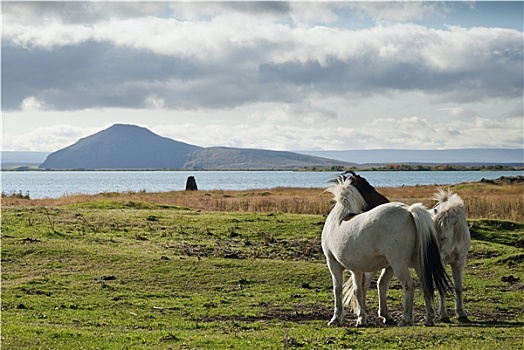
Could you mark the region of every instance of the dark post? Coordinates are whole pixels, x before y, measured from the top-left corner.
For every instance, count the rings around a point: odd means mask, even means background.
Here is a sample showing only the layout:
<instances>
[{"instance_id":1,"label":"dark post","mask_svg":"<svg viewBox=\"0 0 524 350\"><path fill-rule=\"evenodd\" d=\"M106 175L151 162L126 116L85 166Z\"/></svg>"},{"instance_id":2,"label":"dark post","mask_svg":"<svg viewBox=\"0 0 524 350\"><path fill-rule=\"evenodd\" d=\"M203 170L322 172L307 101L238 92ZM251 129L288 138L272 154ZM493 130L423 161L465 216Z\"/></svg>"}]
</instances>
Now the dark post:
<instances>
[{"instance_id":1,"label":"dark post","mask_svg":"<svg viewBox=\"0 0 524 350\"><path fill-rule=\"evenodd\" d=\"M198 190L195 178L193 177L195 176L189 176L187 179L186 183L186 187L185 190L188 191Z\"/></svg>"}]
</instances>

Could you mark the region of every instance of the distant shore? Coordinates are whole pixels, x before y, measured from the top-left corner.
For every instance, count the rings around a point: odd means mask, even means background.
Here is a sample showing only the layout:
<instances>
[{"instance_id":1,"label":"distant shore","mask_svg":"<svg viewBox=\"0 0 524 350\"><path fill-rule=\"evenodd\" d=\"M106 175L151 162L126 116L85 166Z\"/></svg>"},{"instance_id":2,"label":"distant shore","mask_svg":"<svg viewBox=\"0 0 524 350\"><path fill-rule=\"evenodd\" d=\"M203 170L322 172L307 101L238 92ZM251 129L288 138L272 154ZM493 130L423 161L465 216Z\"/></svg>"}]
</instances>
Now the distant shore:
<instances>
[{"instance_id":1,"label":"distant shore","mask_svg":"<svg viewBox=\"0 0 524 350\"><path fill-rule=\"evenodd\" d=\"M376 165L372 166L362 165L362 167L349 167L349 168L337 166L331 167L315 167L280 169L159 169L155 168L151 169L137 168L115 169L44 169L34 165L30 166L25 165L21 166L13 166L2 168L1 171L204 171L288 171L311 172L344 172L350 170L366 172L371 171L519 171L524 170L524 165L502 164L473 165L437 164L426 165L420 164L385 164L383 165Z\"/></svg>"}]
</instances>

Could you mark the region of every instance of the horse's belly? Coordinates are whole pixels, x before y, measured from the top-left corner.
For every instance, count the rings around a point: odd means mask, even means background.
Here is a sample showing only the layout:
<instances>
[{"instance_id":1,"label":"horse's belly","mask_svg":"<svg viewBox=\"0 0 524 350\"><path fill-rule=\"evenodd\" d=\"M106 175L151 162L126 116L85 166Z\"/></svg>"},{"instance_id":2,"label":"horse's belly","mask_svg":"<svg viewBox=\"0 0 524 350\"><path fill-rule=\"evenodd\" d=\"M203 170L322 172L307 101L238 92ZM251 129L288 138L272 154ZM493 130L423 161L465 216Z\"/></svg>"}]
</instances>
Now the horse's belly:
<instances>
[{"instance_id":1,"label":"horse's belly","mask_svg":"<svg viewBox=\"0 0 524 350\"><path fill-rule=\"evenodd\" d=\"M381 255L371 254L365 254L365 252L361 251L362 254L354 254L350 256L341 252L334 254L337 259L347 270L363 272L372 272L377 271L390 266L388 261L385 256Z\"/></svg>"}]
</instances>

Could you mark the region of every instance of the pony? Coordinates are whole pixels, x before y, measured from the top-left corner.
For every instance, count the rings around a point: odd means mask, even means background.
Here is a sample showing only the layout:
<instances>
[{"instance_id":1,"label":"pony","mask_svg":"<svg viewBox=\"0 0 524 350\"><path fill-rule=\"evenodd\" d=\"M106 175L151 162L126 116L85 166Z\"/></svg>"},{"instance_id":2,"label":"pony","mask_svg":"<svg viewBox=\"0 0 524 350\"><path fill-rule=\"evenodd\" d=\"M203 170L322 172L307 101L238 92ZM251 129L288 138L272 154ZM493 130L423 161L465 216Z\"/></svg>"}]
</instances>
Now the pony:
<instances>
[{"instance_id":1,"label":"pony","mask_svg":"<svg viewBox=\"0 0 524 350\"><path fill-rule=\"evenodd\" d=\"M432 325L435 313L433 308L432 297L436 286L440 293L445 294L450 290L452 283L447 275L441 258L431 215L420 202L409 206L402 203L387 203L366 211L368 205L355 185L355 177L347 177L343 174L334 179L326 191L333 194L335 204L327 217L322 231L321 244L332 279L334 299L334 313L328 325L342 325L345 314L342 294L344 281L344 270L349 270L351 274L353 297L356 301L357 326L367 326L367 316L365 310L365 298L363 286L365 272L375 272L389 266L401 282L404 294L403 314L399 326L413 325L413 310L414 286L409 267L414 267L423 288L426 310L426 325Z\"/></svg>"},{"instance_id":2,"label":"pony","mask_svg":"<svg viewBox=\"0 0 524 350\"><path fill-rule=\"evenodd\" d=\"M450 191L441 190L435 194L433 198L437 203L434 207L434 221L438 239L439 239L441 255L445 263L451 266L452 275L454 283L455 299L455 311L459 322L469 322L467 314L464 308L463 299L463 271L467 261L467 257L471 244L471 236L466 218L466 212L464 203L461 197L457 194ZM440 298L439 316L441 321L449 324L450 318L446 308L445 298L441 293Z\"/></svg>"},{"instance_id":3,"label":"pony","mask_svg":"<svg viewBox=\"0 0 524 350\"><path fill-rule=\"evenodd\" d=\"M463 272L471 242L471 238L467 222L464 204L460 196L450 191L441 190L432 197L437 203L430 212L432 214L439 244L441 256L445 264L451 265L455 298L455 311L459 322L469 322L463 303ZM379 315L385 324L395 324L387 310L386 293L393 274L392 267L383 269L378 281L377 286L379 297ZM352 281L348 280L343 286L344 304L350 304L355 311L356 309L355 301L353 297L353 288ZM445 295L439 291L440 296L439 315L440 321L447 323L451 322L446 306ZM370 194L366 192L361 192L365 198L369 208L382 204L376 199L381 197L388 199L380 194ZM370 283L376 272L369 272L364 275L361 287L365 293L369 287ZM363 178L359 177L359 182L368 182ZM368 185L375 191L373 187Z\"/></svg>"}]
</instances>

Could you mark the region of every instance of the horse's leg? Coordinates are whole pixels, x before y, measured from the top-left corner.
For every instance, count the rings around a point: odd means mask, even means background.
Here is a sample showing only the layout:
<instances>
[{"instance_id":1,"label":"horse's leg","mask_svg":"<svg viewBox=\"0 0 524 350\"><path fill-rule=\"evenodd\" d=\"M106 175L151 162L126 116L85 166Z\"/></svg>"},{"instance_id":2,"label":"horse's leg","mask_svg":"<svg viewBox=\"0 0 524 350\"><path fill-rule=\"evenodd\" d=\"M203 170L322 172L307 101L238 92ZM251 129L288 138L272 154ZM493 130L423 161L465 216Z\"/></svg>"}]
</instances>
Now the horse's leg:
<instances>
[{"instance_id":1,"label":"horse's leg","mask_svg":"<svg viewBox=\"0 0 524 350\"><path fill-rule=\"evenodd\" d=\"M447 323L451 323L451 320L448 313L446 305L445 295L439 291L440 300L439 309L439 318L441 322ZM455 277L455 273L453 270L453 266L452 268L452 272L454 279Z\"/></svg>"},{"instance_id":2,"label":"horse's leg","mask_svg":"<svg viewBox=\"0 0 524 350\"><path fill-rule=\"evenodd\" d=\"M455 311L457 315L459 322L470 322L465 311L463 303L463 281L462 277L464 268L466 263L466 257L457 263L451 264L452 271L452 275L454 282L455 292L456 296L455 305Z\"/></svg>"},{"instance_id":3,"label":"horse's leg","mask_svg":"<svg viewBox=\"0 0 524 350\"><path fill-rule=\"evenodd\" d=\"M354 298L357 302L357 309L356 307L357 318L356 327L363 327L367 325L367 316L365 310L365 288L366 290L365 281L365 273L359 272L352 272L353 284L355 287L353 290Z\"/></svg>"},{"instance_id":4,"label":"horse's leg","mask_svg":"<svg viewBox=\"0 0 524 350\"><path fill-rule=\"evenodd\" d=\"M328 325L337 325L341 326L344 318L344 313L342 293L343 283L343 277L344 267L332 256L327 256L327 263L332 277L334 300L334 314Z\"/></svg>"},{"instance_id":5,"label":"horse's leg","mask_svg":"<svg viewBox=\"0 0 524 350\"><path fill-rule=\"evenodd\" d=\"M451 320L447 311L445 297L445 295L439 292L440 297L439 312L439 318L441 322L447 323L451 323Z\"/></svg>"},{"instance_id":6,"label":"horse's leg","mask_svg":"<svg viewBox=\"0 0 524 350\"><path fill-rule=\"evenodd\" d=\"M399 279L403 289L404 294L403 309L403 313L402 320L398 324L398 326L404 326L413 325L413 313L414 291L414 283L407 265L402 266L393 266L394 273Z\"/></svg>"},{"instance_id":7,"label":"horse's leg","mask_svg":"<svg viewBox=\"0 0 524 350\"><path fill-rule=\"evenodd\" d=\"M391 325L395 324L395 322L388 312L387 304L386 299L386 294L390 284L390 282L394 274L393 268L389 267L382 270L381 274L378 280L377 286L379 297L379 309L378 314L385 324Z\"/></svg>"},{"instance_id":8,"label":"horse's leg","mask_svg":"<svg viewBox=\"0 0 524 350\"><path fill-rule=\"evenodd\" d=\"M363 302L365 303L367 291L369 291L371 283L373 279L376 274L376 272L364 272L362 276L362 286L363 298Z\"/></svg>"},{"instance_id":9,"label":"horse's leg","mask_svg":"<svg viewBox=\"0 0 524 350\"><path fill-rule=\"evenodd\" d=\"M363 274L363 286L364 300L366 296L367 291L371 288L370 287L371 283L376 273L377 272L367 272Z\"/></svg>"},{"instance_id":10,"label":"horse's leg","mask_svg":"<svg viewBox=\"0 0 524 350\"><path fill-rule=\"evenodd\" d=\"M426 311L425 318L425 325L428 326L433 326L435 325L434 321L435 317L435 311L433 303L433 295L426 295L426 293L424 293L424 298ZM421 269L419 266L415 266L415 268L417 275L420 279L421 273Z\"/></svg>"}]
</instances>

